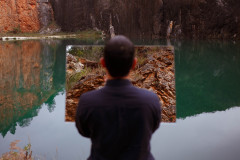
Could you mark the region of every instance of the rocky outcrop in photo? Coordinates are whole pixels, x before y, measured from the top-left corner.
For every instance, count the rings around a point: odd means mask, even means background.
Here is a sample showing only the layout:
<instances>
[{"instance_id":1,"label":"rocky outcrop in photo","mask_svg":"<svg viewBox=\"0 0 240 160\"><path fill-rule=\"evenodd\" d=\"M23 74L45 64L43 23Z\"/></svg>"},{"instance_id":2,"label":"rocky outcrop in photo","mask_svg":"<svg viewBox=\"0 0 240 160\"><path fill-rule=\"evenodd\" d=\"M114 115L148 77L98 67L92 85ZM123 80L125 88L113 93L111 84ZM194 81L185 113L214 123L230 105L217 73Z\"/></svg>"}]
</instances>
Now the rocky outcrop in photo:
<instances>
[{"instance_id":1,"label":"rocky outcrop in photo","mask_svg":"<svg viewBox=\"0 0 240 160\"><path fill-rule=\"evenodd\" d=\"M135 70L131 72L130 76L133 84L138 87L143 88L150 90L158 95L160 100L162 104L162 122L176 122L176 99L175 82L175 78L174 57L173 48L169 47L139 46L136 49L136 54L139 62ZM100 88L104 86L105 82L105 73L103 69L99 66L97 62L93 66L93 62L79 58L78 63L82 61L84 66L89 66L93 69L86 74L80 74L80 75L73 86L67 89L66 98L66 102L65 121L75 121L76 108L78 104L79 98L85 92ZM72 68L67 63L67 76L69 78L69 74L73 74ZM68 54L67 60L69 60L72 55ZM66 61L70 64L74 61ZM84 71L87 68L83 68L83 73ZM67 86L69 82L67 78Z\"/></svg>"}]
</instances>

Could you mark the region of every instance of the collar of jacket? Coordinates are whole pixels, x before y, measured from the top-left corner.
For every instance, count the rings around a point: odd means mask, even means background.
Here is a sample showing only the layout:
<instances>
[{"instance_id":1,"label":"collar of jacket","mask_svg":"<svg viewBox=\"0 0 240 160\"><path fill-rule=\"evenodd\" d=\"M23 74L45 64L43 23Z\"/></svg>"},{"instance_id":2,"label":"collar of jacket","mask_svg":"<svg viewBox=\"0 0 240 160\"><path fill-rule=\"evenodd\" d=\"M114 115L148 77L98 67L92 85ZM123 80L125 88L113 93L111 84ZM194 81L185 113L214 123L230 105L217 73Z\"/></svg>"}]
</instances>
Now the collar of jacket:
<instances>
[{"instance_id":1,"label":"collar of jacket","mask_svg":"<svg viewBox=\"0 0 240 160\"><path fill-rule=\"evenodd\" d=\"M131 81L127 79L114 79L112 80L107 80L106 85L107 86L112 86L116 87L123 86L127 86L132 85Z\"/></svg>"}]
</instances>

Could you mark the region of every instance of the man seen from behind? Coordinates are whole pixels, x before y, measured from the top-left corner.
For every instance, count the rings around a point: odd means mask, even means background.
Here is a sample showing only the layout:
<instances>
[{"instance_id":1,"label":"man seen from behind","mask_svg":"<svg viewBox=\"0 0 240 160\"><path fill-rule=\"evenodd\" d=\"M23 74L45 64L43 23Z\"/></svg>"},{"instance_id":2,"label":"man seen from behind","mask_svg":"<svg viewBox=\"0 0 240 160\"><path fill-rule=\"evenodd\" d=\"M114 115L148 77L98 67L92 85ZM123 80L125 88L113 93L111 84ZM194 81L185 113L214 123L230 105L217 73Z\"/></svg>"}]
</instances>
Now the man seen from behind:
<instances>
[{"instance_id":1,"label":"man seen from behind","mask_svg":"<svg viewBox=\"0 0 240 160\"><path fill-rule=\"evenodd\" d=\"M134 56L134 45L129 39L123 36L115 36L105 45L103 58L100 59L101 65L107 70L107 79L106 84L103 88L85 93L80 96L79 102L76 115L76 126L79 132L82 136L90 138L92 143L90 156L89 156L88 160L154 160L154 159L150 151L150 140L152 135L159 126L161 118L161 105L158 96L154 93L147 90L134 87L129 79L130 70L136 66L137 60Z\"/></svg>"}]
</instances>

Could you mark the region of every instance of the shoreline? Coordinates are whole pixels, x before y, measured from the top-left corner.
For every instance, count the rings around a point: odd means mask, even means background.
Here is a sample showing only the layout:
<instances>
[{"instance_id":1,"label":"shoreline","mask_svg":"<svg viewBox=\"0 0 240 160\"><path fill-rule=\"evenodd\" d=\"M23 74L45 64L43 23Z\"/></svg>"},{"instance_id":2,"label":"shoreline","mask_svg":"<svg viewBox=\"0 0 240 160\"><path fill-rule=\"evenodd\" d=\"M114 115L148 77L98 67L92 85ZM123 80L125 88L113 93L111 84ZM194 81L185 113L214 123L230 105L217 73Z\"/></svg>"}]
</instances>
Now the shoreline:
<instances>
[{"instance_id":1,"label":"shoreline","mask_svg":"<svg viewBox=\"0 0 240 160\"><path fill-rule=\"evenodd\" d=\"M56 39L75 38L93 38L100 39L98 38L105 39L106 37L106 35L102 32L93 31L89 30L91 31L80 31L76 33L73 32L73 33L62 32L53 34L47 34L33 33L29 33L11 34L2 34L2 36L0 32L0 41L16 41L27 40L31 40L50 39ZM240 41L240 39L231 39L214 38L198 39L179 38L170 37L169 40L183 40L187 41L189 40L196 41L200 41L204 40L209 41L230 41L228 40L235 42ZM159 38L162 39L167 40L167 38L163 37ZM151 39L154 40L156 39Z\"/></svg>"},{"instance_id":2,"label":"shoreline","mask_svg":"<svg viewBox=\"0 0 240 160\"><path fill-rule=\"evenodd\" d=\"M90 30L85 30L87 31L82 31L69 33L65 32L61 32L53 34L49 34L31 33L27 33L11 34L7 33L3 34L0 34L0 41L6 41L31 40L48 39L57 39L74 38L90 38L88 37L99 39L99 38L104 39L105 37L105 35L101 32L94 31Z\"/></svg>"},{"instance_id":3,"label":"shoreline","mask_svg":"<svg viewBox=\"0 0 240 160\"><path fill-rule=\"evenodd\" d=\"M70 35L61 35L45 36L34 36L36 37L32 36L31 37L25 36L10 36L0 37L0 40L3 41L8 41L23 40L28 40L43 39L56 39L71 38L77 38L77 34L74 34Z\"/></svg>"}]
</instances>

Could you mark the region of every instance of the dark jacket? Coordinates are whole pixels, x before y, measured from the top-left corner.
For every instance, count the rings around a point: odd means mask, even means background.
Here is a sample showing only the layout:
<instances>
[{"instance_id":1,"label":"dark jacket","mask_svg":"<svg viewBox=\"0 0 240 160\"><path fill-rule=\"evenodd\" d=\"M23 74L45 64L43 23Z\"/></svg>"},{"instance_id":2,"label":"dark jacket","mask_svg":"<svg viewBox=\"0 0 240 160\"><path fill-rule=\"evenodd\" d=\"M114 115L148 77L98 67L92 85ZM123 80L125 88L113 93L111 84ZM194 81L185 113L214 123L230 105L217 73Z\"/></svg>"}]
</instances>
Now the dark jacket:
<instances>
[{"instance_id":1,"label":"dark jacket","mask_svg":"<svg viewBox=\"0 0 240 160\"><path fill-rule=\"evenodd\" d=\"M129 80L108 80L105 86L98 90L91 91L81 95L78 106L76 117L76 126L80 134L85 137L90 137L92 144L90 157L87 160L155 160L150 152L150 141L152 134L159 126L161 118L161 106L157 95L145 89L141 89L133 86Z\"/></svg>"}]
</instances>

